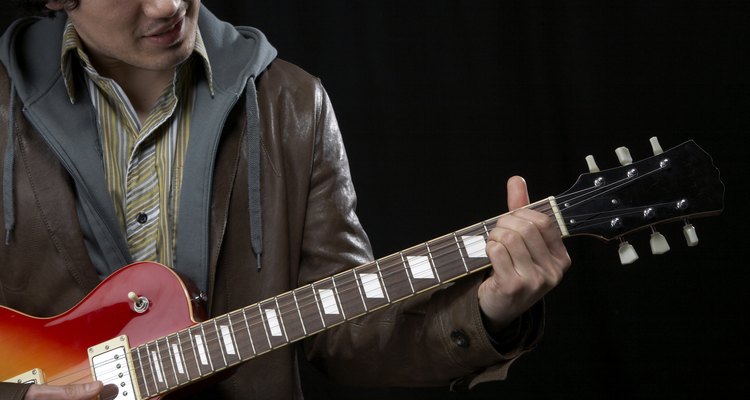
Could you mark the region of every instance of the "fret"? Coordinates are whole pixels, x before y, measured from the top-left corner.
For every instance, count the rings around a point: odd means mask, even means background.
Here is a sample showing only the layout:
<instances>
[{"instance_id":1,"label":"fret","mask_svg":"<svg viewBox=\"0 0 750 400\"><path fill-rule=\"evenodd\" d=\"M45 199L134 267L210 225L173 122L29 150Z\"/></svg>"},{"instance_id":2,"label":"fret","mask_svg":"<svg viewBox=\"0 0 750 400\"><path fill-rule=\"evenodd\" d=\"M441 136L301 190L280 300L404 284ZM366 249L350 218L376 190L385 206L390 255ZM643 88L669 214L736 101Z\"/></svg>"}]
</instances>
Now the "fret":
<instances>
[{"instance_id":1,"label":"fret","mask_svg":"<svg viewBox=\"0 0 750 400\"><path fill-rule=\"evenodd\" d=\"M376 260L375 264L377 271L377 281L380 285L380 289L386 298L388 303L392 302L391 301L388 289L384 279L383 271L381 268L380 262ZM368 292L372 293L372 289L375 287L371 287Z\"/></svg>"},{"instance_id":2,"label":"fret","mask_svg":"<svg viewBox=\"0 0 750 400\"><path fill-rule=\"evenodd\" d=\"M145 348L142 354L142 350L144 346L139 346L135 348L135 354L131 351L134 360L134 364L138 364L138 379L139 377L138 385L141 392L141 398L147 398L156 392L155 384L153 384L152 377L148 362L148 357L144 360Z\"/></svg>"},{"instance_id":3,"label":"fret","mask_svg":"<svg viewBox=\"0 0 750 400\"><path fill-rule=\"evenodd\" d=\"M175 341L170 342L170 335L164 338L165 342L165 346L167 350L167 356L170 361L171 369L175 384L174 387L178 386L182 383L181 378L184 378L185 370L180 351Z\"/></svg>"},{"instance_id":4,"label":"fret","mask_svg":"<svg viewBox=\"0 0 750 400\"><path fill-rule=\"evenodd\" d=\"M362 287L359 280L357 278L357 274L355 269L351 269L352 278L357 286L358 294L359 292L359 297L362 303L365 312L369 311L367 308L367 304L365 300L365 298Z\"/></svg>"},{"instance_id":5,"label":"fret","mask_svg":"<svg viewBox=\"0 0 750 400\"><path fill-rule=\"evenodd\" d=\"M167 338L167 343L171 352L172 362L175 368L175 377L179 385L190 381L190 377L181 345L179 337L179 331L172 336L171 341L169 335Z\"/></svg>"},{"instance_id":6,"label":"fret","mask_svg":"<svg viewBox=\"0 0 750 400\"><path fill-rule=\"evenodd\" d=\"M405 270L411 279L413 291L420 292L439 284L440 280L433 266L427 250L426 244L422 244L400 253L403 262L405 266Z\"/></svg>"},{"instance_id":7,"label":"fret","mask_svg":"<svg viewBox=\"0 0 750 400\"><path fill-rule=\"evenodd\" d=\"M287 343L286 337L284 331L283 321L274 298L270 299L258 304L263 311L263 319L269 335L269 340L271 344L271 347L277 347L283 344Z\"/></svg>"},{"instance_id":8,"label":"fret","mask_svg":"<svg viewBox=\"0 0 750 400\"><path fill-rule=\"evenodd\" d=\"M189 334L192 346L194 346L199 373L200 376L204 376L214 371L207 346L205 335L203 331L203 323L189 329Z\"/></svg>"},{"instance_id":9,"label":"fret","mask_svg":"<svg viewBox=\"0 0 750 400\"><path fill-rule=\"evenodd\" d=\"M264 319L261 314L262 311L259 304L246 308L246 314L250 336L253 342L255 352L257 356L271 349L271 344Z\"/></svg>"},{"instance_id":10,"label":"fret","mask_svg":"<svg viewBox=\"0 0 750 400\"><path fill-rule=\"evenodd\" d=\"M264 330L269 347L269 349L273 348L272 335L280 336L280 332L278 330L278 325L274 324L272 327L267 319L268 314L265 311L259 302L257 305L259 312L259 321Z\"/></svg>"},{"instance_id":11,"label":"fret","mask_svg":"<svg viewBox=\"0 0 750 400\"><path fill-rule=\"evenodd\" d=\"M373 310L389 303L386 290L383 286L380 276L381 276L379 266L377 261L355 268L355 273L357 277L358 283L361 287L364 295L363 299L368 310Z\"/></svg>"},{"instance_id":12,"label":"fret","mask_svg":"<svg viewBox=\"0 0 750 400\"><path fill-rule=\"evenodd\" d=\"M301 318L299 310L292 292L290 292L277 296L276 301L279 310L282 317L286 335L288 341L294 341L302 338L306 336L306 333Z\"/></svg>"},{"instance_id":13,"label":"fret","mask_svg":"<svg viewBox=\"0 0 750 400\"><path fill-rule=\"evenodd\" d=\"M251 334L250 326L251 326L247 316L246 309L249 309L249 307L247 308L243 308L242 311L242 315L244 322L245 326L245 330L243 331L241 336L244 337L246 332L246 334L250 344L250 347L254 356L255 355L259 354L255 347L253 338Z\"/></svg>"},{"instance_id":14,"label":"fret","mask_svg":"<svg viewBox=\"0 0 750 400\"><path fill-rule=\"evenodd\" d=\"M333 283L336 290L337 297L341 306L344 319L351 319L366 312L366 307L360 291L356 276L351 270L343 273L333 276Z\"/></svg>"},{"instance_id":15,"label":"fret","mask_svg":"<svg viewBox=\"0 0 750 400\"><path fill-rule=\"evenodd\" d=\"M336 284L335 276L331 278L331 282L333 287L333 293L338 304L343 319L346 320L347 318L346 312L341 301L340 295L339 294L339 290Z\"/></svg>"},{"instance_id":16,"label":"fret","mask_svg":"<svg viewBox=\"0 0 750 400\"><path fill-rule=\"evenodd\" d=\"M403 293L403 296L398 296L401 297L405 297L413 294L417 292L412 281L412 277L407 270L408 266L405 259L404 258L403 253L399 253L399 256L401 261L401 265L404 270L404 271L406 278L407 283L408 281L410 292ZM394 284L391 289L394 290L395 286ZM399 285L400 288L404 285Z\"/></svg>"},{"instance_id":17,"label":"fret","mask_svg":"<svg viewBox=\"0 0 750 400\"><path fill-rule=\"evenodd\" d=\"M461 262L464 268L465 272L469 273L469 269L467 263L466 265L466 260L462 252L462 246L457 234L454 232L452 235L454 239L456 246L456 253L460 256Z\"/></svg>"},{"instance_id":18,"label":"fret","mask_svg":"<svg viewBox=\"0 0 750 400\"><path fill-rule=\"evenodd\" d=\"M440 275L439 271L435 266L434 258L431 249L429 245L429 242L428 242L424 244L424 245L426 249L428 261L429 261L429 264L433 271L438 282L442 283L443 281Z\"/></svg>"},{"instance_id":19,"label":"fret","mask_svg":"<svg viewBox=\"0 0 750 400\"><path fill-rule=\"evenodd\" d=\"M224 354L219 347L219 336L216 331L215 322L210 320L200 324L200 330L203 335L202 339L203 341L203 347L205 350L205 355L208 359L208 363L212 371L218 371L227 365L224 359Z\"/></svg>"},{"instance_id":20,"label":"fret","mask_svg":"<svg viewBox=\"0 0 750 400\"><path fill-rule=\"evenodd\" d=\"M240 360L246 360L253 357L255 355L255 351L249 331L247 318L243 310L238 310L228 314L228 318L231 322L231 328L235 346L237 349L238 356Z\"/></svg>"},{"instance_id":21,"label":"fret","mask_svg":"<svg viewBox=\"0 0 750 400\"><path fill-rule=\"evenodd\" d=\"M239 363L241 360L237 347L236 341L233 332L233 327L230 319L228 315L224 315L214 319L214 326L217 332L217 346L222 352L224 361L227 366Z\"/></svg>"},{"instance_id":22,"label":"fret","mask_svg":"<svg viewBox=\"0 0 750 400\"><path fill-rule=\"evenodd\" d=\"M335 287L332 278L327 278L312 285L325 326L328 327L335 325L344 321L344 316L335 292Z\"/></svg>"},{"instance_id":23,"label":"fret","mask_svg":"<svg viewBox=\"0 0 750 400\"><path fill-rule=\"evenodd\" d=\"M413 295L416 289L413 282L402 252L377 261L388 297L389 303Z\"/></svg>"},{"instance_id":24,"label":"fret","mask_svg":"<svg viewBox=\"0 0 750 400\"><path fill-rule=\"evenodd\" d=\"M216 325L216 320L210 320L201 324L204 335L206 348L208 349L207 355L208 355L213 371L219 370L227 366L226 358L221 348L221 341L219 335L218 328Z\"/></svg>"},{"instance_id":25,"label":"fret","mask_svg":"<svg viewBox=\"0 0 750 400\"><path fill-rule=\"evenodd\" d=\"M325 320L319 303L318 303L314 285L308 285L292 291L299 306L298 308L307 334L315 333L325 329Z\"/></svg>"},{"instance_id":26,"label":"fret","mask_svg":"<svg viewBox=\"0 0 750 400\"><path fill-rule=\"evenodd\" d=\"M466 228L456 233L459 239L460 254L464 257L468 271L472 272L489 264L490 262L486 254L486 238L489 233L485 224L481 223L472 227Z\"/></svg>"},{"instance_id":27,"label":"fret","mask_svg":"<svg viewBox=\"0 0 750 400\"><path fill-rule=\"evenodd\" d=\"M177 342L182 355L182 359L184 363L188 380L193 380L198 378L202 375L198 363L198 358L196 349L192 342L190 332L186 330L177 332Z\"/></svg>"},{"instance_id":28,"label":"fret","mask_svg":"<svg viewBox=\"0 0 750 400\"><path fill-rule=\"evenodd\" d=\"M177 382L174 365L173 365L169 347L166 338L162 338L155 341L156 351L160 362L164 380L167 387L167 389L176 387L178 382Z\"/></svg>"},{"instance_id":29,"label":"fret","mask_svg":"<svg viewBox=\"0 0 750 400\"><path fill-rule=\"evenodd\" d=\"M152 381L154 382L156 389L156 394L167 390L167 386L164 377L163 369L162 365L156 344L154 343L147 343L146 346L147 357L149 361L151 373L152 373Z\"/></svg>"},{"instance_id":30,"label":"fret","mask_svg":"<svg viewBox=\"0 0 750 400\"><path fill-rule=\"evenodd\" d=\"M300 325L302 329L304 335L307 336L308 334L307 328L306 328L302 314L302 310L300 306L300 304L297 298L296 291L293 290L291 293L300 321Z\"/></svg>"},{"instance_id":31,"label":"fret","mask_svg":"<svg viewBox=\"0 0 750 400\"><path fill-rule=\"evenodd\" d=\"M278 297L274 297L275 309L273 310L277 313L278 323L286 339L286 342L289 342L288 334L287 333L285 321L285 317L281 312L281 310L278 303ZM271 315L268 310L266 311L267 315Z\"/></svg>"},{"instance_id":32,"label":"fret","mask_svg":"<svg viewBox=\"0 0 750 400\"><path fill-rule=\"evenodd\" d=\"M447 281L466 274L468 270L463 259L460 248L455 246L460 245L455 235L451 236L447 236L431 241L426 244L430 253L433 266L438 271L441 281Z\"/></svg>"}]
</instances>

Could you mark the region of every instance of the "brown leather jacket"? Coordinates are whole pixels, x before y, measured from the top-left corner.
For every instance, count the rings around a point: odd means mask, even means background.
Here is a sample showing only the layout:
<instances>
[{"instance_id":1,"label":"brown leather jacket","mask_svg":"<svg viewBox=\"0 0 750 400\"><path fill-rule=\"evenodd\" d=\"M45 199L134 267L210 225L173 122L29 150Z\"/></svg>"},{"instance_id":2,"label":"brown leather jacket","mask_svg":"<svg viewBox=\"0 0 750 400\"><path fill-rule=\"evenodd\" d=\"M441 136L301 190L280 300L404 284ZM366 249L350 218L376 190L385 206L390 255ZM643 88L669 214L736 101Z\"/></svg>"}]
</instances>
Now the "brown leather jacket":
<instances>
[{"instance_id":1,"label":"brown leather jacket","mask_svg":"<svg viewBox=\"0 0 750 400\"><path fill-rule=\"evenodd\" d=\"M249 239L246 140L244 134L245 114L242 100L234 107L225 124L215 163L210 212L209 281L209 314L220 315L367 262L372 258L369 242L355 214L356 201L342 139L329 100L319 81L290 63L276 59L257 80L261 128L261 185L265 250L262 269L257 270ZM530 311L504 344L502 355L485 333L475 292L482 276L473 276L332 328L303 341L306 358L332 378L345 384L383 386L427 386L476 383L504 378L511 361L535 345L543 329L541 304ZM54 316L72 307L101 281L88 254L85 234L79 223L76 188L72 178L22 112L23 105L17 102L15 116L14 196L16 225L9 245L0 245L0 304L36 316ZM241 365L221 382L181 393L198 398L276 399L301 398L295 346L285 346ZM6 154L9 80L4 68L0 72L0 154ZM22 386L0 384L0 400L23 395Z\"/></svg>"}]
</instances>

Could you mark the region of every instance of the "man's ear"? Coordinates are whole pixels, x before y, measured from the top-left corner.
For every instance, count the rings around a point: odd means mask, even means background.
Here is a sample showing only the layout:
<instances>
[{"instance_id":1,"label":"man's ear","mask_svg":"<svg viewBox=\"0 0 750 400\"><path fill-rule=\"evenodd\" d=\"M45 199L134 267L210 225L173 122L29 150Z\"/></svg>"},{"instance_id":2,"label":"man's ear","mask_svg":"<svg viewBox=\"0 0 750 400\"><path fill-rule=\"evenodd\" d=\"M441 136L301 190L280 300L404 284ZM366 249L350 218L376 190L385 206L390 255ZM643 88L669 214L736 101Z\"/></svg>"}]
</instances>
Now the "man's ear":
<instances>
[{"instance_id":1,"label":"man's ear","mask_svg":"<svg viewBox=\"0 0 750 400\"><path fill-rule=\"evenodd\" d=\"M62 0L48 0L45 5L47 9L54 11L59 11L63 9L64 9L64 1Z\"/></svg>"}]
</instances>

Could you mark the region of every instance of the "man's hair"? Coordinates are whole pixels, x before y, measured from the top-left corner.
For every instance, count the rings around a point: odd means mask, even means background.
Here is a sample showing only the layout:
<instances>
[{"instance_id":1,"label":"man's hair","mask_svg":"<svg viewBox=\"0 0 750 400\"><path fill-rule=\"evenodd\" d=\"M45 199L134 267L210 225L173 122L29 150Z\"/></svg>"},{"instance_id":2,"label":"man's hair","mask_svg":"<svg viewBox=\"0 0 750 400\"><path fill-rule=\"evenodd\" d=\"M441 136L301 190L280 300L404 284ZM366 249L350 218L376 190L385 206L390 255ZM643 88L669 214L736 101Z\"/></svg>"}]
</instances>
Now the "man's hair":
<instances>
[{"instance_id":1,"label":"man's hair","mask_svg":"<svg viewBox=\"0 0 750 400\"><path fill-rule=\"evenodd\" d=\"M50 10L46 7L48 0L16 0L16 2L19 6L23 12L32 15L39 15L50 16L54 15L54 11ZM63 3L66 9L72 9L78 6L79 0L62 0Z\"/></svg>"}]
</instances>

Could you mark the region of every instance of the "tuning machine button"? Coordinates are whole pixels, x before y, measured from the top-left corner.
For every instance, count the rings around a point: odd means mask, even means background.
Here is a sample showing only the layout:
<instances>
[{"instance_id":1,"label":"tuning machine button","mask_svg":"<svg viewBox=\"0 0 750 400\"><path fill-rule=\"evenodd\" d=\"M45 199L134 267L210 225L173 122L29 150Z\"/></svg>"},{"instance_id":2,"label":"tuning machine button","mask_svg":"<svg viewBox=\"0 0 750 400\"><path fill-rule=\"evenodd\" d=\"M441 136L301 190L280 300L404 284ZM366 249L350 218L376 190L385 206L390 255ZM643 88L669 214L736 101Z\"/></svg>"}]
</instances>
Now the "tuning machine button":
<instances>
[{"instance_id":1,"label":"tuning machine button","mask_svg":"<svg viewBox=\"0 0 750 400\"><path fill-rule=\"evenodd\" d=\"M618 253L620 258L621 264L625 265L630 264L636 261L639 257L636 251L632 245L628 242L621 239L621 242L618 249Z\"/></svg>"},{"instance_id":2,"label":"tuning machine button","mask_svg":"<svg viewBox=\"0 0 750 400\"><path fill-rule=\"evenodd\" d=\"M592 155L588 155L585 159L590 172L593 173L600 172L600 170L598 166L595 161L594 157Z\"/></svg>"},{"instance_id":3,"label":"tuning machine button","mask_svg":"<svg viewBox=\"0 0 750 400\"><path fill-rule=\"evenodd\" d=\"M650 237L650 241L649 241L652 254L658 255L663 254L669 251L670 247L665 237L660 233L655 230L652 225L652 233Z\"/></svg>"},{"instance_id":4,"label":"tuning machine button","mask_svg":"<svg viewBox=\"0 0 750 400\"><path fill-rule=\"evenodd\" d=\"M620 163L620 164L624 166L632 164L632 158L628 149L629 148L623 147L618 147L615 151L615 152Z\"/></svg>"},{"instance_id":5,"label":"tuning machine button","mask_svg":"<svg viewBox=\"0 0 750 400\"><path fill-rule=\"evenodd\" d=\"M658 155L664 152L663 151L663 150L659 143L658 138L654 136L650 138L650 142L653 152L654 155Z\"/></svg>"},{"instance_id":6,"label":"tuning machine button","mask_svg":"<svg viewBox=\"0 0 750 400\"><path fill-rule=\"evenodd\" d=\"M697 245L699 241L696 231L693 225L687 222L683 228L683 233L687 243L688 247L693 247Z\"/></svg>"}]
</instances>

